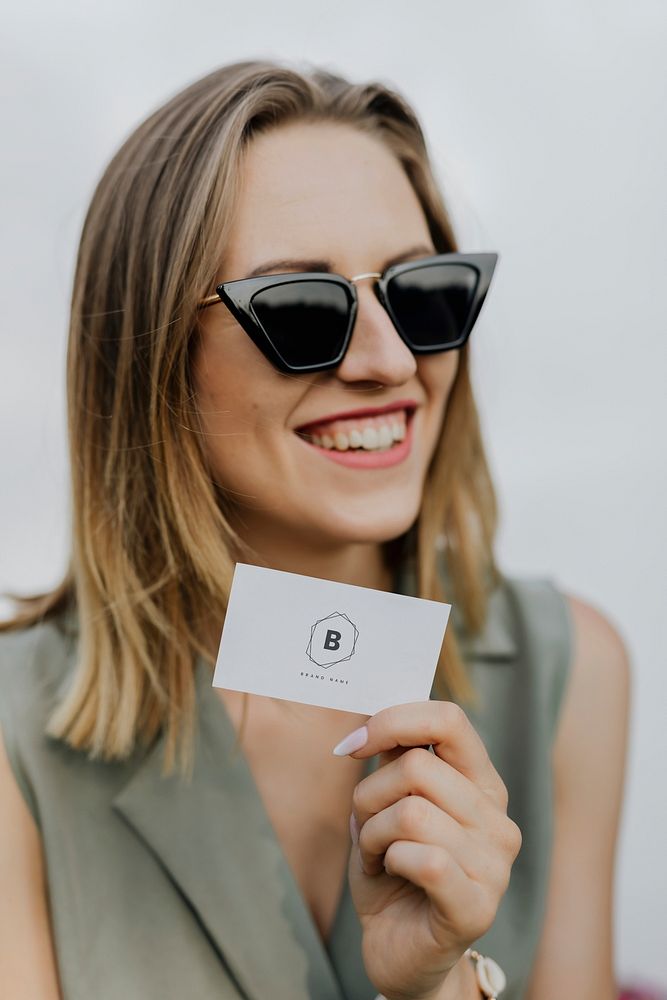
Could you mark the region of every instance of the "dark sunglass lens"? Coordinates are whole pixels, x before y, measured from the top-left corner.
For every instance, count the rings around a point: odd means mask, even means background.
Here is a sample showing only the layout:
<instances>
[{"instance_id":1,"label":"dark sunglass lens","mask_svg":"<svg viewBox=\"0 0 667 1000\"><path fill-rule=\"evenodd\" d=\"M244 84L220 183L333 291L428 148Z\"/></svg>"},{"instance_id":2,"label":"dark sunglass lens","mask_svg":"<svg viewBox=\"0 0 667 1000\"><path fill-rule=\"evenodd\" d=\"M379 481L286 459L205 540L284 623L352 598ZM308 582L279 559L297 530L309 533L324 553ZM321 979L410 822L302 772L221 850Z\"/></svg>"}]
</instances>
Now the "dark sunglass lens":
<instances>
[{"instance_id":1,"label":"dark sunglass lens","mask_svg":"<svg viewBox=\"0 0 667 1000\"><path fill-rule=\"evenodd\" d=\"M332 282L301 280L281 284L257 292L252 299L252 308L275 349L288 364L296 368L325 364L337 358L343 346L347 330L350 310L350 300L343 287Z\"/></svg>"},{"instance_id":2,"label":"dark sunglass lens","mask_svg":"<svg viewBox=\"0 0 667 1000\"><path fill-rule=\"evenodd\" d=\"M479 277L478 271L472 266L461 263L450 263L425 266L401 273L390 279L387 290L388 302L404 334L416 350L445 347L459 341L466 327Z\"/></svg>"}]
</instances>

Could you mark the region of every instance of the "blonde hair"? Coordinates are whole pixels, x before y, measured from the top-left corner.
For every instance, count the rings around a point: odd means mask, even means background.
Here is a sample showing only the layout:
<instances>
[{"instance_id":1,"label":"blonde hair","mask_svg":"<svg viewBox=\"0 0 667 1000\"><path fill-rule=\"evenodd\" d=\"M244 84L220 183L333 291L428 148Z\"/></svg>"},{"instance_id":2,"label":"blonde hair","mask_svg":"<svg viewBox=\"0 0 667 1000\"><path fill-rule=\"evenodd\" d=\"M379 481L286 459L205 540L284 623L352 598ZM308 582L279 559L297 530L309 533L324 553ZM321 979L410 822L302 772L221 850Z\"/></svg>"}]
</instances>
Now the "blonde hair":
<instances>
[{"instance_id":1,"label":"blonde hair","mask_svg":"<svg viewBox=\"0 0 667 1000\"><path fill-rule=\"evenodd\" d=\"M50 593L19 597L16 615L0 626L3 631L25 627L74 608L78 615L79 637L73 681L48 720L47 733L94 757L123 760L139 741L149 745L165 727L164 773L191 772L196 705L194 665L197 654L212 664L216 653L201 640L197 611L223 622L235 563L253 558L229 523L229 500L209 472L195 407L190 362L199 299L211 293L224 251L241 176L243 148L260 132L293 121L328 121L346 124L378 137L397 156L417 194L438 253L458 249L450 220L432 172L424 136L415 113L401 95L381 82L354 83L323 69L303 71L265 60L237 62L215 70L182 90L140 124L118 150L98 183L85 218L74 276L67 358L68 429L71 478L71 556L62 582ZM467 631L475 634L485 623L488 593L500 577L492 554L498 512L471 388L467 345L462 348L440 436L426 480L419 518L407 534L386 546L388 562L413 557L418 596L457 602ZM448 628L436 674L436 691L464 703L476 699L452 628ZM437 563L445 560L447 587Z\"/></svg>"}]
</instances>

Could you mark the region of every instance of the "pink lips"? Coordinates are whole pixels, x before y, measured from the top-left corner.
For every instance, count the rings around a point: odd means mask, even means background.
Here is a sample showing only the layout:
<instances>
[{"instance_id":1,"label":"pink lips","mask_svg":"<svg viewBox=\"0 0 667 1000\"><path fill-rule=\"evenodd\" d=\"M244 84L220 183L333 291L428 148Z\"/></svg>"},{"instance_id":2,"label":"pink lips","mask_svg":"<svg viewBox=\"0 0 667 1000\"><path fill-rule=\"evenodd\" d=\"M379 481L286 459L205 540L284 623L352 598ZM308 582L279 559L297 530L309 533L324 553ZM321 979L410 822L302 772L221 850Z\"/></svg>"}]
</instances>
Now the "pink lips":
<instances>
[{"instance_id":1,"label":"pink lips","mask_svg":"<svg viewBox=\"0 0 667 1000\"><path fill-rule=\"evenodd\" d=\"M360 409L337 414L299 427L298 431L302 431L319 426L326 422L353 417L374 416L405 408L407 420L406 434L403 440L384 450L376 451L366 451L362 449L340 451L321 447L314 443L301 438L308 447L313 449L335 463L353 468L385 468L396 465L405 460L411 451L413 436L413 417L416 404L414 400L400 400L384 407Z\"/></svg>"},{"instance_id":2,"label":"pink lips","mask_svg":"<svg viewBox=\"0 0 667 1000\"><path fill-rule=\"evenodd\" d=\"M414 399L404 399L398 400L381 407L369 407L340 412L315 420L311 421L296 428L297 431L304 432L321 424L330 423L339 420L367 416L377 416L397 410L406 410L409 418L418 405Z\"/></svg>"}]
</instances>

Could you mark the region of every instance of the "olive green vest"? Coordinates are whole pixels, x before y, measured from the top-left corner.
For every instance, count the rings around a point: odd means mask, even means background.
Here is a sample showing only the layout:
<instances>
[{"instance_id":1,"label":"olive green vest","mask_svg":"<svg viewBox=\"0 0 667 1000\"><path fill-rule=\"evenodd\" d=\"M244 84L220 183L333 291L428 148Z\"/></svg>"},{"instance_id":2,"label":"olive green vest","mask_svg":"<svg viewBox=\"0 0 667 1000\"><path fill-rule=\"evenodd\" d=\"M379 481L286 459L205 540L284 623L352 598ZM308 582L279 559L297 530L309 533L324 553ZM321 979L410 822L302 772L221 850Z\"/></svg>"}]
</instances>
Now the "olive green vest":
<instances>
[{"instance_id":1,"label":"olive green vest","mask_svg":"<svg viewBox=\"0 0 667 1000\"><path fill-rule=\"evenodd\" d=\"M77 638L76 617L69 616L0 637L0 725L13 771L41 833L45 853L52 926L64 1000L374 1000L376 991L365 974L361 953L361 929L346 881L329 941L324 944L272 828L243 752L231 753L236 733L222 701L211 687L212 668L201 659L196 662L198 716L194 781L160 777L163 738L123 763L91 762L85 755L43 735L44 722L71 675ZM570 660L571 626L565 597L550 579L506 578L492 593L486 627L476 638L465 635L455 605L448 626L456 629L482 707L468 712L509 792L509 813L522 830L523 842L495 920L475 947L499 961L509 980L502 1000L522 999L542 927L552 835L551 747ZM405 575L396 588L412 593L412 581ZM374 756L366 768L378 766Z\"/></svg>"}]
</instances>

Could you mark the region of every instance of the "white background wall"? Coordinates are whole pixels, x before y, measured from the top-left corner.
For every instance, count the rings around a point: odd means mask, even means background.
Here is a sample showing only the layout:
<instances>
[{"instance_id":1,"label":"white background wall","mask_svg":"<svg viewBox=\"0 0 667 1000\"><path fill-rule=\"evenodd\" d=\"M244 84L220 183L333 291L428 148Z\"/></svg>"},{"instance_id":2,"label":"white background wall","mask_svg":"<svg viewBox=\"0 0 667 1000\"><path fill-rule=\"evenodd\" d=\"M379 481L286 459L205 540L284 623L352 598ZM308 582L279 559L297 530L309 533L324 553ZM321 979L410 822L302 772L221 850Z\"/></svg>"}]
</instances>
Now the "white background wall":
<instances>
[{"instance_id":1,"label":"white background wall","mask_svg":"<svg viewBox=\"0 0 667 1000\"><path fill-rule=\"evenodd\" d=\"M625 978L642 973L667 984L667 867L663 853L667 839L665 599L665 380L666 197L667 10L663 0L606 0L421 2L251 3L116 0L112 3L23 1L3 13L0 34L1 163L0 298L0 589L31 590L53 585L64 564L67 519L63 371L68 297L80 224L96 179L117 145L149 110L183 85L221 63L255 57L324 63L357 79L379 77L400 88L419 110L464 249L496 249L502 254L494 285L474 333L475 382L503 515L499 554L506 571L554 576L561 585L602 607L622 631L633 658L632 742L618 860L616 930L618 971Z\"/></svg>"}]
</instances>

